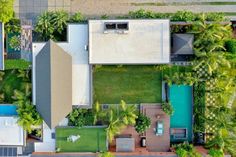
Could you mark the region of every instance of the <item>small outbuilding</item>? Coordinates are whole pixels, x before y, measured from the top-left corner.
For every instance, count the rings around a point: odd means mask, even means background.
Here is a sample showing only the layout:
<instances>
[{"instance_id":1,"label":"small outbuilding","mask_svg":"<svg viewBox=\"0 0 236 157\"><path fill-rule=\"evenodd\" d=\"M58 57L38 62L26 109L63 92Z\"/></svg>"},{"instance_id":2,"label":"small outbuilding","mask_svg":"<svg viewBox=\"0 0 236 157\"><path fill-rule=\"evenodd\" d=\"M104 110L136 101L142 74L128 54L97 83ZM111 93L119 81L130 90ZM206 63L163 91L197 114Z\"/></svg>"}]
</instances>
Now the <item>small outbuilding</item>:
<instances>
[{"instance_id":1,"label":"small outbuilding","mask_svg":"<svg viewBox=\"0 0 236 157\"><path fill-rule=\"evenodd\" d=\"M133 138L116 138L116 152L131 152L135 151L135 139Z\"/></svg>"},{"instance_id":2,"label":"small outbuilding","mask_svg":"<svg viewBox=\"0 0 236 157\"><path fill-rule=\"evenodd\" d=\"M173 34L173 42L172 51L172 55L192 55L194 54L193 50L193 46L194 36L193 34L186 33L188 34Z\"/></svg>"}]
</instances>

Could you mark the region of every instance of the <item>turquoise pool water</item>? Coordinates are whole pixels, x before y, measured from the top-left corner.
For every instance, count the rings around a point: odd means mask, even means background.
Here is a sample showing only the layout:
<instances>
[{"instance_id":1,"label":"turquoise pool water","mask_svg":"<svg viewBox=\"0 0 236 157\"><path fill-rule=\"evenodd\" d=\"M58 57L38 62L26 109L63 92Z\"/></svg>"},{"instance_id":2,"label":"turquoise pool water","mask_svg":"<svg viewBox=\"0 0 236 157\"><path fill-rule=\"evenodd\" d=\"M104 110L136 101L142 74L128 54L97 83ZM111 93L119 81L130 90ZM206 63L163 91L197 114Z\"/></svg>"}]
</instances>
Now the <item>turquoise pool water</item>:
<instances>
[{"instance_id":1,"label":"turquoise pool water","mask_svg":"<svg viewBox=\"0 0 236 157\"><path fill-rule=\"evenodd\" d=\"M169 89L169 98L172 105L174 109L174 114L171 116L170 121L170 127L173 128L187 128L188 130L188 140L189 142L192 141L192 111L193 103L192 92L192 88L191 86L181 85L171 85ZM171 142L182 141L180 140L176 140L171 137Z\"/></svg>"},{"instance_id":2,"label":"turquoise pool water","mask_svg":"<svg viewBox=\"0 0 236 157\"><path fill-rule=\"evenodd\" d=\"M0 105L0 116L12 116L17 115L17 111L15 110L17 110L16 105L9 105L5 104L7 105Z\"/></svg>"}]
</instances>

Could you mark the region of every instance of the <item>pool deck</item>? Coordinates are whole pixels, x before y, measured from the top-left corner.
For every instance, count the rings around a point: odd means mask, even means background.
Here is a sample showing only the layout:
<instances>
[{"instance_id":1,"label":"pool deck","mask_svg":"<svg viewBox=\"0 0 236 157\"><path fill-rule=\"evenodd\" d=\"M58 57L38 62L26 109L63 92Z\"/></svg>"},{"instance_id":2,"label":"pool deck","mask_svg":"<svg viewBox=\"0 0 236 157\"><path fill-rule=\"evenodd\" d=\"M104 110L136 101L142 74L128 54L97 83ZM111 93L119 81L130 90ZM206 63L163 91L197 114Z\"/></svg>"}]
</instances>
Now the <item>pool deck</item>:
<instances>
[{"instance_id":1,"label":"pool deck","mask_svg":"<svg viewBox=\"0 0 236 157\"><path fill-rule=\"evenodd\" d=\"M164 113L161 107L161 104L141 104L141 109L142 113L151 118L151 127L145 132L146 138L147 150L151 152L164 152L169 151L170 147L170 117ZM158 121L163 121L164 123L164 135L160 136L156 136L154 129L156 128L157 122Z\"/></svg>"}]
</instances>

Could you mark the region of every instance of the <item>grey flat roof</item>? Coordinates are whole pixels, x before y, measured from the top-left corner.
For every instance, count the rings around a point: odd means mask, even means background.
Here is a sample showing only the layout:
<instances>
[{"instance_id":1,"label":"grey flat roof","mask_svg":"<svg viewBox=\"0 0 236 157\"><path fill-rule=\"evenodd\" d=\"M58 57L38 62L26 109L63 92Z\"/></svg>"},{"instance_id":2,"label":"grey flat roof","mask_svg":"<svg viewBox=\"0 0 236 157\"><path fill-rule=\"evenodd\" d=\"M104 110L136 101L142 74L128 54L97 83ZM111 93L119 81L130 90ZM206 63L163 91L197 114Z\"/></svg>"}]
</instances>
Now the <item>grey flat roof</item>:
<instances>
[{"instance_id":1,"label":"grey flat roof","mask_svg":"<svg viewBox=\"0 0 236 157\"><path fill-rule=\"evenodd\" d=\"M38 54L36 57L36 65L35 69L36 77L36 107L38 111L42 116L47 125L51 128L56 127L61 120L67 116L72 109L72 59L71 55L66 52L54 42L50 40L46 44Z\"/></svg>"},{"instance_id":2,"label":"grey flat roof","mask_svg":"<svg viewBox=\"0 0 236 157\"><path fill-rule=\"evenodd\" d=\"M170 63L170 24L169 20L161 19L163 20L149 19L127 19L121 20L89 20L89 63L92 64L153 64ZM117 29L111 30L107 30L104 28L106 23L128 23L128 30L123 30Z\"/></svg>"},{"instance_id":3,"label":"grey flat roof","mask_svg":"<svg viewBox=\"0 0 236 157\"><path fill-rule=\"evenodd\" d=\"M3 23L0 22L0 70L4 70L4 30Z\"/></svg>"}]
</instances>

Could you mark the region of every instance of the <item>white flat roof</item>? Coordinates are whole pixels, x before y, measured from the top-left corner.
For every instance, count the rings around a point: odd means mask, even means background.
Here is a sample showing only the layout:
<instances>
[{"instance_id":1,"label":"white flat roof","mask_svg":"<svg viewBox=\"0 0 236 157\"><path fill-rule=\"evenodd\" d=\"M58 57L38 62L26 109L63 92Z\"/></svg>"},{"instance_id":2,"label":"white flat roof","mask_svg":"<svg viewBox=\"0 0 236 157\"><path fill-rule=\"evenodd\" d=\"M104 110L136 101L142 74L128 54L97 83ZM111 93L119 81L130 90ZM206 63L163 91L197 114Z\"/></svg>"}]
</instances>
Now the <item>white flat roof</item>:
<instances>
[{"instance_id":1,"label":"white flat roof","mask_svg":"<svg viewBox=\"0 0 236 157\"><path fill-rule=\"evenodd\" d=\"M170 63L170 24L169 20L164 20L144 19L142 20L139 19L135 20L89 20L89 63L92 64L155 64ZM118 23L128 22L129 29L123 33L119 30L110 31L104 31L104 24L108 22L109 23L117 22Z\"/></svg>"},{"instance_id":2,"label":"white flat roof","mask_svg":"<svg viewBox=\"0 0 236 157\"><path fill-rule=\"evenodd\" d=\"M12 145L16 146L19 145L19 146L24 144L24 131L22 127L17 124L17 117L2 117L1 115L0 120L0 145L8 146L12 146Z\"/></svg>"},{"instance_id":3,"label":"white flat roof","mask_svg":"<svg viewBox=\"0 0 236 157\"><path fill-rule=\"evenodd\" d=\"M58 42L57 44L72 56L72 105L90 105L91 91L90 93L91 88L90 79L90 66L88 63L88 53L85 48L87 46L88 42L88 26L85 24L69 24L68 27L68 41L66 42ZM35 56L38 54L45 44L46 43L33 43L33 69L36 65L35 64ZM35 102L35 98L36 94L35 87L35 70L33 70L33 100L34 104Z\"/></svg>"}]
</instances>

